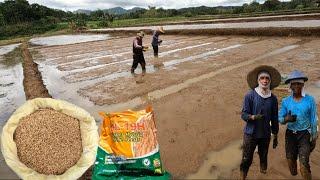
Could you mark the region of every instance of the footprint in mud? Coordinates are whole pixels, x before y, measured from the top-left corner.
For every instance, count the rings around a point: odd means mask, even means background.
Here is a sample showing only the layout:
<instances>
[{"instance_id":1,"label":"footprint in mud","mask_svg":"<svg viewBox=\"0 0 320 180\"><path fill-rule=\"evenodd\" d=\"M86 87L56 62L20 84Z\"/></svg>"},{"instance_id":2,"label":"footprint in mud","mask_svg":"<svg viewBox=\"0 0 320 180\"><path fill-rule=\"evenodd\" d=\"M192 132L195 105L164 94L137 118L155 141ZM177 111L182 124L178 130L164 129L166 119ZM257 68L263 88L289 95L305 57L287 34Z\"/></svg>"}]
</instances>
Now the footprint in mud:
<instances>
[{"instance_id":1,"label":"footprint in mud","mask_svg":"<svg viewBox=\"0 0 320 180\"><path fill-rule=\"evenodd\" d=\"M164 68L164 65L161 61L160 63L158 62L157 62L153 65L155 70L160 70L163 66Z\"/></svg>"},{"instance_id":2,"label":"footprint in mud","mask_svg":"<svg viewBox=\"0 0 320 180\"><path fill-rule=\"evenodd\" d=\"M208 153L205 160L196 173L188 175L185 179L228 179L230 176L232 171L240 165L241 157L241 140L237 140L237 141L232 142L226 146L226 147L219 151L215 151Z\"/></svg>"},{"instance_id":3,"label":"footprint in mud","mask_svg":"<svg viewBox=\"0 0 320 180\"><path fill-rule=\"evenodd\" d=\"M136 81L137 84L141 84L145 82L145 80L141 79L137 80Z\"/></svg>"},{"instance_id":4,"label":"footprint in mud","mask_svg":"<svg viewBox=\"0 0 320 180\"><path fill-rule=\"evenodd\" d=\"M6 87L11 86L15 83L10 83L6 84L0 84L0 87Z\"/></svg>"},{"instance_id":5,"label":"footprint in mud","mask_svg":"<svg viewBox=\"0 0 320 180\"><path fill-rule=\"evenodd\" d=\"M0 92L0 98L6 97L8 95L5 93L1 94Z\"/></svg>"},{"instance_id":6,"label":"footprint in mud","mask_svg":"<svg viewBox=\"0 0 320 180\"><path fill-rule=\"evenodd\" d=\"M139 75L135 73L133 74L132 74L136 83L139 84L141 84L145 82L144 76L146 75L144 73Z\"/></svg>"},{"instance_id":7,"label":"footprint in mud","mask_svg":"<svg viewBox=\"0 0 320 180\"><path fill-rule=\"evenodd\" d=\"M137 84L141 84L145 82L145 78L144 80L142 76L138 78L137 77L136 82Z\"/></svg>"}]
</instances>

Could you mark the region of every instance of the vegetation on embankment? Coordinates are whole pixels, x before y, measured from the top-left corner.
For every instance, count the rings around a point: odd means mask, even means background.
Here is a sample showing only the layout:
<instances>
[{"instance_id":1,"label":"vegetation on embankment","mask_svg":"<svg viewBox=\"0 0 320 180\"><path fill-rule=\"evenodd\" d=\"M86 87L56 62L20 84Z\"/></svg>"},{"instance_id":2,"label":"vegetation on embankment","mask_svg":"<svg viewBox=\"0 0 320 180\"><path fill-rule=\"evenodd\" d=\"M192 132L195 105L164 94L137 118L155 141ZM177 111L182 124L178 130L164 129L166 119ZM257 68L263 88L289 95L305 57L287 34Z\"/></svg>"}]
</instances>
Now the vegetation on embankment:
<instances>
[{"instance_id":1,"label":"vegetation on embankment","mask_svg":"<svg viewBox=\"0 0 320 180\"><path fill-rule=\"evenodd\" d=\"M4 56L2 62L1 60L1 64L5 65L6 66L15 66L17 64L21 63L23 60L23 56L22 56L20 47L16 47L13 51L11 51L8 53L4 55L2 56Z\"/></svg>"}]
</instances>

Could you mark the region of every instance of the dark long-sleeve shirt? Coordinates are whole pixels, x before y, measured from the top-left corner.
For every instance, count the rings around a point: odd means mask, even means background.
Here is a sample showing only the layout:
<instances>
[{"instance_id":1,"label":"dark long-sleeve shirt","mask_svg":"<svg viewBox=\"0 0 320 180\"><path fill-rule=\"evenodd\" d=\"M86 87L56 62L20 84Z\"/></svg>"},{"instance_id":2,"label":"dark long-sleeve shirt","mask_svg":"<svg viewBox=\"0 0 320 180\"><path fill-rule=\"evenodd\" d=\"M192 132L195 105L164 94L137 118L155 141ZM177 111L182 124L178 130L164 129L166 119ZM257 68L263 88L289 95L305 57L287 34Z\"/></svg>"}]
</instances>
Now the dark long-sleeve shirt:
<instances>
[{"instance_id":1,"label":"dark long-sleeve shirt","mask_svg":"<svg viewBox=\"0 0 320 180\"><path fill-rule=\"evenodd\" d=\"M142 48L143 50L142 42L142 38L136 37L135 37L133 41L133 46L132 44L133 49L133 53L136 54L143 54Z\"/></svg>"},{"instance_id":2,"label":"dark long-sleeve shirt","mask_svg":"<svg viewBox=\"0 0 320 180\"><path fill-rule=\"evenodd\" d=\"M241 117L245 122L246 120L246 125L244 129L244 133L252 135L256 138L269 138L272 131L272 134L277 134L279 130L278 115L278 103L277 99L275 95L271 94L271 97L266 98L262 98L255 90L250 90L246 95L244 99L242 113ZM265 117L261 120L249 120L250 116L253 115L258 115L256 114L261 114ZM270 127L270 123L271 121L271 125Z\"/></svg>"},{"instance_id":3,"label":"dark long-sleeve shirt","mask_svg":"<svg viewBox=\"0 0 320 180\"><path fill-rule=\"evenodd\" d=\"M152 43L151 42L152 46L158 46L159 44L159 40L160 42L159 37L159 33L156 29L154 32L153 30Z\"/></svg>"}]
</instances>

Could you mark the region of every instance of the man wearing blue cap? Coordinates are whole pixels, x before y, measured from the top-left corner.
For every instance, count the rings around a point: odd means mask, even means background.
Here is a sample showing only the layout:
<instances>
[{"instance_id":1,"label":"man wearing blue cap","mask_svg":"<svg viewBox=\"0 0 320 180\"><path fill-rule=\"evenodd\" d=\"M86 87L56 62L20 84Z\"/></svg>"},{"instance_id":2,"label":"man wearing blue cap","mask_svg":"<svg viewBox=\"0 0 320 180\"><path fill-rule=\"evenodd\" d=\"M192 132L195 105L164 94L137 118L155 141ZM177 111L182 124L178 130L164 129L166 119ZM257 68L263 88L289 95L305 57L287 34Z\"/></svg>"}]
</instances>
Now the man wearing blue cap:
<instances>
[{"instance_id":1,"label":"man wearing blue cap","mask_svg":"<svg viewBox=\"0 0 320 180\"><path fill-rule=\"evenodd\" d=\"M297 159L299 156L300 168L300 172L303 178L308 180L311 179L311 172L309 162L309 157L311 152L315 147L316 142L318 135L318 129L317 125L318 121L316 104L314 98L304 92L304 84L308 79L301 71L296 70L290 73L285 83L289 84L292 94L282 100L282 104L281 108L279 112L279 122L282 124L287 124L287 128L285 138L285 142L286 156L290 172L293 176L297 175Z\"/></svg>"}]
</instances>

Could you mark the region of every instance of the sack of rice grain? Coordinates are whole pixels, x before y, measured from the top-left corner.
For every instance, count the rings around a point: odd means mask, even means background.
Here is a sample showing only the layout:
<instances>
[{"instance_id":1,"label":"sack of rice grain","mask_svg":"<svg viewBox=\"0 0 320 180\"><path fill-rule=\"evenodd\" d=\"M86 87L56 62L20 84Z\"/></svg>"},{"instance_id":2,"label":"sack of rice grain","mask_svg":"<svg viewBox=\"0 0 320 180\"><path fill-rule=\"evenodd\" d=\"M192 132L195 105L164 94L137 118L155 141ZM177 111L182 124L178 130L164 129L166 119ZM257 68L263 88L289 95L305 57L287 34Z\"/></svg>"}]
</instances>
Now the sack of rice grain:
<instances>
[{"instance_id":1,"label":"sack of rice grain","mask_svg":"<svg viewBox=\"0 0 320 180\"><path fill-rule=\"evenodd\" d=\"M146 110L134 111L129 110L123 112L107 114L103 112L100 113L104 120L101 126L100 138L98 150L92 178L94 179L101 180L108 178L133 179L170 179L170 174L163 169L162 163L160 158L159 147L156 136L156 129L153 112L151 108L147 108Z\"/></svg>"},{"instance_id":2,"label":"sack of rice grain","mask_svg":"<svg viewBox=\"0 0 320 180\"><path fill-rule=\"evenodd\" d=\"M94 118L86 111L74 105L64 101L47 98L37 98L28 101L16 110L3 128L1 136L1 150L7 164L20 178L25 179L77 179L94 163L98 142L98 130Z\"/></svg>"}]
</instances>

